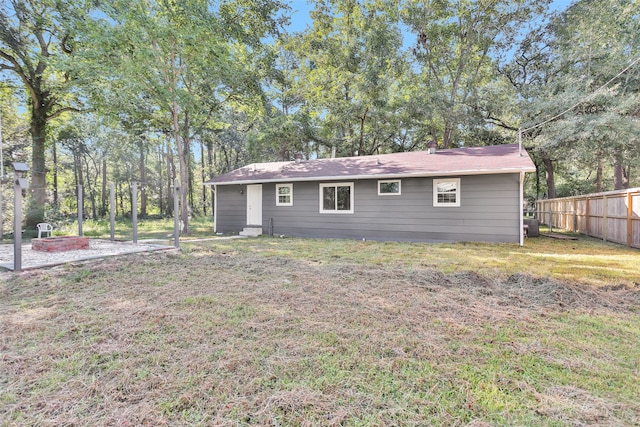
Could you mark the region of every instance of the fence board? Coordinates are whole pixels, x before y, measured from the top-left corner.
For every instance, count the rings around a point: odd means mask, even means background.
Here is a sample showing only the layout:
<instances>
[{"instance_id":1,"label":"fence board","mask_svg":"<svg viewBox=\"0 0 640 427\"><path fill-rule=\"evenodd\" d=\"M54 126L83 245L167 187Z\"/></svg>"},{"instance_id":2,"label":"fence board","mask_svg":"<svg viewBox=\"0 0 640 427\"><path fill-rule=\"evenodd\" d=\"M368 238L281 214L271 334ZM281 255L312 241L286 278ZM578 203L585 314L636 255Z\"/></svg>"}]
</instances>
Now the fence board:
<instances>
[{"instance_id":1,"label":"fence board","mask_svg":"<svg viewBox=\"0 0 640 427\"><path fill-rule=\"evenodd\" d=\"M633 247L640 248L640 187L632 189L555 199L540 200L536 201L536 217L541 223L595 237Z\"/></svg>"}]
</instances>

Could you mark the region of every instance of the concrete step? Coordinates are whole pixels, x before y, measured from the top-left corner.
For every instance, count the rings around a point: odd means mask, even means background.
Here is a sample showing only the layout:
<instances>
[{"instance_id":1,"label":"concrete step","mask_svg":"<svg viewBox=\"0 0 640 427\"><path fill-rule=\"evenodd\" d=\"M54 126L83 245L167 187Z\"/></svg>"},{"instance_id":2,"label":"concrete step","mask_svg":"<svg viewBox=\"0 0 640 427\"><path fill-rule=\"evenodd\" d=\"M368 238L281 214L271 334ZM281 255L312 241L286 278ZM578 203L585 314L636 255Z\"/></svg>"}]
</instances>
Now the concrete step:
<instances>
[{"instance_id":1,"label":"concrete step","mask_svg":"<svg viewBox=\"0 0 640 427\"><path fill-rule=\"evenodd\" d=\"M256 237L261 235L263 231L261 227L245 227L242 232L239 233L240 236L252 237Z\"/></svg>"}]
</instances>

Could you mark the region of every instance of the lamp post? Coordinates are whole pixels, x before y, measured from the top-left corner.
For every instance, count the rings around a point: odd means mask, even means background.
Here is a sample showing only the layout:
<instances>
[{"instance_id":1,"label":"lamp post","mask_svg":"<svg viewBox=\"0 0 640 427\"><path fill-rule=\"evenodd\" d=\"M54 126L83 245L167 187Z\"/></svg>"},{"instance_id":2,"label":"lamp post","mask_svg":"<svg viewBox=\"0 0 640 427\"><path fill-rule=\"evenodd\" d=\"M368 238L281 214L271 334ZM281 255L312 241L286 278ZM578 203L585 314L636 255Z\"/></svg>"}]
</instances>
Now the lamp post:
<instances>
[{"instance_id":1,"label":"lamp post","mask_svg":"<svg viewBox=\"0 0 640 427\"><path fill-rule=\"evenodd\" d=\"M14 272L20 272L22 269L22 192L29 188L28 180L22 176L29 170L29 167L24 163L13 162L14 174L14 254Z\"/></svg>"}]
</instances>

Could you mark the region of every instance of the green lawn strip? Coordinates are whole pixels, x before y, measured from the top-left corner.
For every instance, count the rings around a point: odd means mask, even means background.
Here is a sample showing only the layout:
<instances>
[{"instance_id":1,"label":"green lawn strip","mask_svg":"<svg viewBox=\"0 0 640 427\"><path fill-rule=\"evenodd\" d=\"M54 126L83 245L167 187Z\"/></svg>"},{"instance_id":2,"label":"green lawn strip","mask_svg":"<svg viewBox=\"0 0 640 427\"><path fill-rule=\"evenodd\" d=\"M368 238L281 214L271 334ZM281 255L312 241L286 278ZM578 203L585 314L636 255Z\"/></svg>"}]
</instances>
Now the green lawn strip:
<instances>
[{"instance_id":1,"label":"green lawn strip","mask_svg":"<svg viewBox=\"0 0 640 427\"><path fill-rule=\"evenodd\" d=\"M543 276L598 285L640 284L640 251L590 238L584 237L577 241L563 241L543 237L527 239L523 247L513 244L462 243L452 244L398 243L345 240L303 239L294 238L277 239L264 237L259 239L204 242L207 247L222 251L237 252L251 251L267 256L280 256L303 260L310 263L328 264L341 261L375 265L414 267L431 267L447 273L471 271L490 276L506 276L522 272L535 276Z\"/></svg>"},{"instance_id":2,"label":"green lawn strip","mask_svg":"<svg viewBox=\"0 0 640 427\"><path fill-rule=\"evenodd\" d=\"M167 239L172 239L174 230L174 218L168 218L159 219L155 218L151 219L139 218L137 226L138 239L158 239L162 240ZM182 236L183 239L204 238L211 238L216 236L213 230L213 219L210 217L195 217L190 219L189 227L191 233L187 236ZM95 220L88 219L83 221L83 235L89 237L106 239L110 238L110 220L108 218ZM118 240L131 240L133 237L133 227L131 219L121 218L117 218L115 222L114 236ZM54 230L54 235L77 235L78 231L78 223L78 221L57 225Z\"/></svg>"}]
</instances>

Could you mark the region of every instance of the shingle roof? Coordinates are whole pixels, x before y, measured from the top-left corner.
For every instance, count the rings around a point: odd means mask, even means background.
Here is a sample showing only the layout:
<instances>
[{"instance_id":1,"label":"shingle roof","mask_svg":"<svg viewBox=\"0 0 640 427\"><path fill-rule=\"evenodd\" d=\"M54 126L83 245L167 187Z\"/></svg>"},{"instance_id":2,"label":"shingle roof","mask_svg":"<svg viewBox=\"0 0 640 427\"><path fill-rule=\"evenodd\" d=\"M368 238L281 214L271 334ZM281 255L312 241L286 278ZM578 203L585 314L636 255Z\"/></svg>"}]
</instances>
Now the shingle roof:
<instances>
[{"instance_id":1,"label":"shingle roof","mask_svg":"<svg viewBox=\"0 0 640 427\"><path fill-rule=\"evenodd\" d=\"M433 154L422 151L339 158L284 162L256 163L245 166L207 181L205 185L245 184L271 182L312 181L331 181L347 179L390 178L440 176L535 172L535 166L526 151L522 149L520 156L518 144L438 150Z\"/></svg>"}]
</instances>

